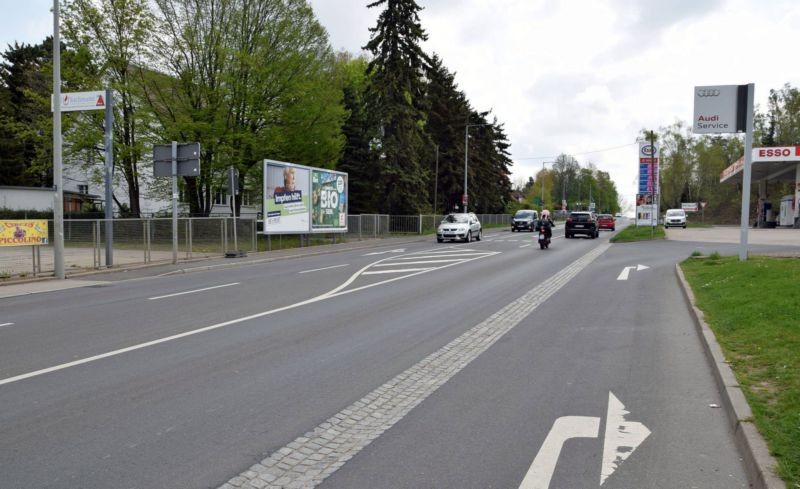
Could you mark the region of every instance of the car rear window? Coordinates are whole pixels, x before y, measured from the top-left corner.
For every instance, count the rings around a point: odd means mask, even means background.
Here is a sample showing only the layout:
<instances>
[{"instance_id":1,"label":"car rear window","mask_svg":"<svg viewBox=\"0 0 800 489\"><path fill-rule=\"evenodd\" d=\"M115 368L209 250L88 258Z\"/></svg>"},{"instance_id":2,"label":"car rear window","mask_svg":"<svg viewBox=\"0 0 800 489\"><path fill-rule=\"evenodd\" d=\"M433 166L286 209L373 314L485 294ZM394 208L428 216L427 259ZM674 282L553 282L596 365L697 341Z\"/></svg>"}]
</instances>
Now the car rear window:
<instances>
[{"instance_id":1,"label":"car rear window","mask_svg":"<svg viewBox=\"0 0 800 489\"><path fill-rule=\"evenodd\" d=\"M586 213L573 213L569 216L575 221L589 221L590 219L590 214Z\"/></svg>"},{"instance_id":2,"label":"car rear window","mask_svg":"<svg viewBox=\"0 0 800 489\"><path fill-rule=\"evenodd\" d=\"M514 218L528 218L532 217L533 213L532 211L519 211L515 214Z\"/></svg>"}]
</instances>

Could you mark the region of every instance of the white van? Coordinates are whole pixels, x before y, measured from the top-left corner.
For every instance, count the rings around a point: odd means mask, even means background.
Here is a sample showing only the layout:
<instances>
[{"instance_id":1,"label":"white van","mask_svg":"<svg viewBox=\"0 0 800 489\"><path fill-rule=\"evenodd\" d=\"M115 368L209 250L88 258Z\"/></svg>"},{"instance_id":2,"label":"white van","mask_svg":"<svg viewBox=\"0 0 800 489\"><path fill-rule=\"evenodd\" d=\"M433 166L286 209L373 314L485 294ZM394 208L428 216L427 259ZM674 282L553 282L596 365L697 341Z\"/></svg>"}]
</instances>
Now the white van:
<instances>
[{"instance_id":1,"label":"white van","mask_svg":"<svg viewBox=\"0 0 800 489\"><path fill-rule=\"evenodd\" d=\"M686 222L686 212L682 209L668 209L665 216L664 221L664 228L675 227L681 227L685 229L687 225Z\"/></svg>"}]
</instances>

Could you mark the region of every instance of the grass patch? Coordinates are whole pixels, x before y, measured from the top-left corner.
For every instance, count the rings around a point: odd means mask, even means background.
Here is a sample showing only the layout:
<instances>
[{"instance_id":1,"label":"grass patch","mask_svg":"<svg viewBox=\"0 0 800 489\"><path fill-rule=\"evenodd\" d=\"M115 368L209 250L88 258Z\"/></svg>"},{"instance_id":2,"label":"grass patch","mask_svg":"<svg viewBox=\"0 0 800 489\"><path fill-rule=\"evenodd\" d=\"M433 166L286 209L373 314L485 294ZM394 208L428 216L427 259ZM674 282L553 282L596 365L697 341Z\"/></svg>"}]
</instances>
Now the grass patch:
<instances>
[{"instance_id":1,"label":"grass patch","mask_svg":"<svg viewBox=\"0 0 800 489\"><path fill-rule=\"evenodd\" d=\"M642 226L638 227L634 226L627 226L610 239L611 242L629 242L642 241L654 239L664 239L666 235L664 229L659 226L654 227L646 226Z\"/></svg>"},{"instance_id":2,"label":"grass patch","mask_svg":"<svg viewBox=\"0 0 800 489\"><path fill-rule=\"evenodd\" d=\"M767 441L771 452L778 459L778 473L790 488L800 487L800 353L800 260L765 257L751 257L747 262L740 262L737 257L721 257L715 252L706 260L686 260L681 266L695 294L698 307L704 311L706 320L714 332L745 394L754 414L754 422Z\"/></svg>"}]
</instances>

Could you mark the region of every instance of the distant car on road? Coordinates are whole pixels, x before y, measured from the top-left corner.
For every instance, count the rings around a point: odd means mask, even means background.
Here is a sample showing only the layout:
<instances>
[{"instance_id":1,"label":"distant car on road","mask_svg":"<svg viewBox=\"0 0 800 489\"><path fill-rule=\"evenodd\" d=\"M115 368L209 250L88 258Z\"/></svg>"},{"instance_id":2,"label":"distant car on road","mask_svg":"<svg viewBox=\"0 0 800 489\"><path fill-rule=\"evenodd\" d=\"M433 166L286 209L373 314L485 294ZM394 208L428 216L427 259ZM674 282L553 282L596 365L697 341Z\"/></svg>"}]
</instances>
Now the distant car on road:
<instances>
[{"instance_id":1,"label":"distant car on road","mask_svg":"<svg viewBox=\"0 0 800 489\"><path fill-rule=\"evenodd\" d=\"M477 216L473 213L452 213L444 217L437 230L437 242L441 243L445 240L462 240L465 242L469 242L473 240L480 241L482 236L482 228Z\"/></svg>"},{"instance_id":2,"label":"distant car on road","mask_svg":"<svg viewBox=\"0 0 800 489\"><path fill-rule=\"evenodd\" d=\"M665 216L664 221L664 228L675 227L681 227L685 229L687 225L686 222L686 212L682 209L668 209Z\"/></svg>"},{"instance_id":3,"label":"distant car on road","mask_svg":"<svg viewBox=\"0 0 800 489\"><path fill-rule=\"evenodd\" d=\"M511 232L519 231L526 229L533 232L537 221L538 221L538 212L535 210L526 209L522 210L518 210L512 218L511 227Z\"/></svg>"},{"instance_id":4,"label":"distant car on road","mask_svg":"<svg viewBox=\"0 0 800 489\"><path fill-rule=\"evenodd\" d=\"M572 238L578 234L583 234L593 239L599 237L599 232L597 218L593 212L583 211L576 211L570 213L565 225L565 238Z\"/></svg>"},{"instance_id":5,"label":"distant car on road","mask_svg":"<svg viewBox=\"0 0 800 489\"><path fill-rule=\"evenodd\" d=\"M613 216L609 214L601 214L597 216L598 224L598 229L608 229L615 232L615 220Z\"/></svg>"}]
</instances>

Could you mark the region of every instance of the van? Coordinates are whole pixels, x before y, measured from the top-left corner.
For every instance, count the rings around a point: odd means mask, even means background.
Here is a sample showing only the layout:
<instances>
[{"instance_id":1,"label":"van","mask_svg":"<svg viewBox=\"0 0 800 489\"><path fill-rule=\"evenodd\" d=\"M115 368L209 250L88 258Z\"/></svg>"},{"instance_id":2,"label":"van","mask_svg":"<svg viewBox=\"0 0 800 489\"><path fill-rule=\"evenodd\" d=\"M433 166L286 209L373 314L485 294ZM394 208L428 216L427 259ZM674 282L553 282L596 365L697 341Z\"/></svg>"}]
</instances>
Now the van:
<instances>
[{"instance_id":1,"label":"van","mask_svg":"<svg viewBox=\"0 0 800 489\"><path fill-rule=\"evenodd\" d=\"M686 222L686 212L682 209L668 209L665 216L664 221L664 228L675 227L681 227L685 229L687 225Z\"/></svg>"},{"instance_id":2,"label":"van","mask_svg":"<svg viewBox=\"0 0 800 489\"><path fill-rule=\"evenodd\" d=\"M536 224L539 218L536 210L525 209L521 210L518 210L511 220L511 232L526 230L533 232Z\"/></svg>"}]
</instances>

